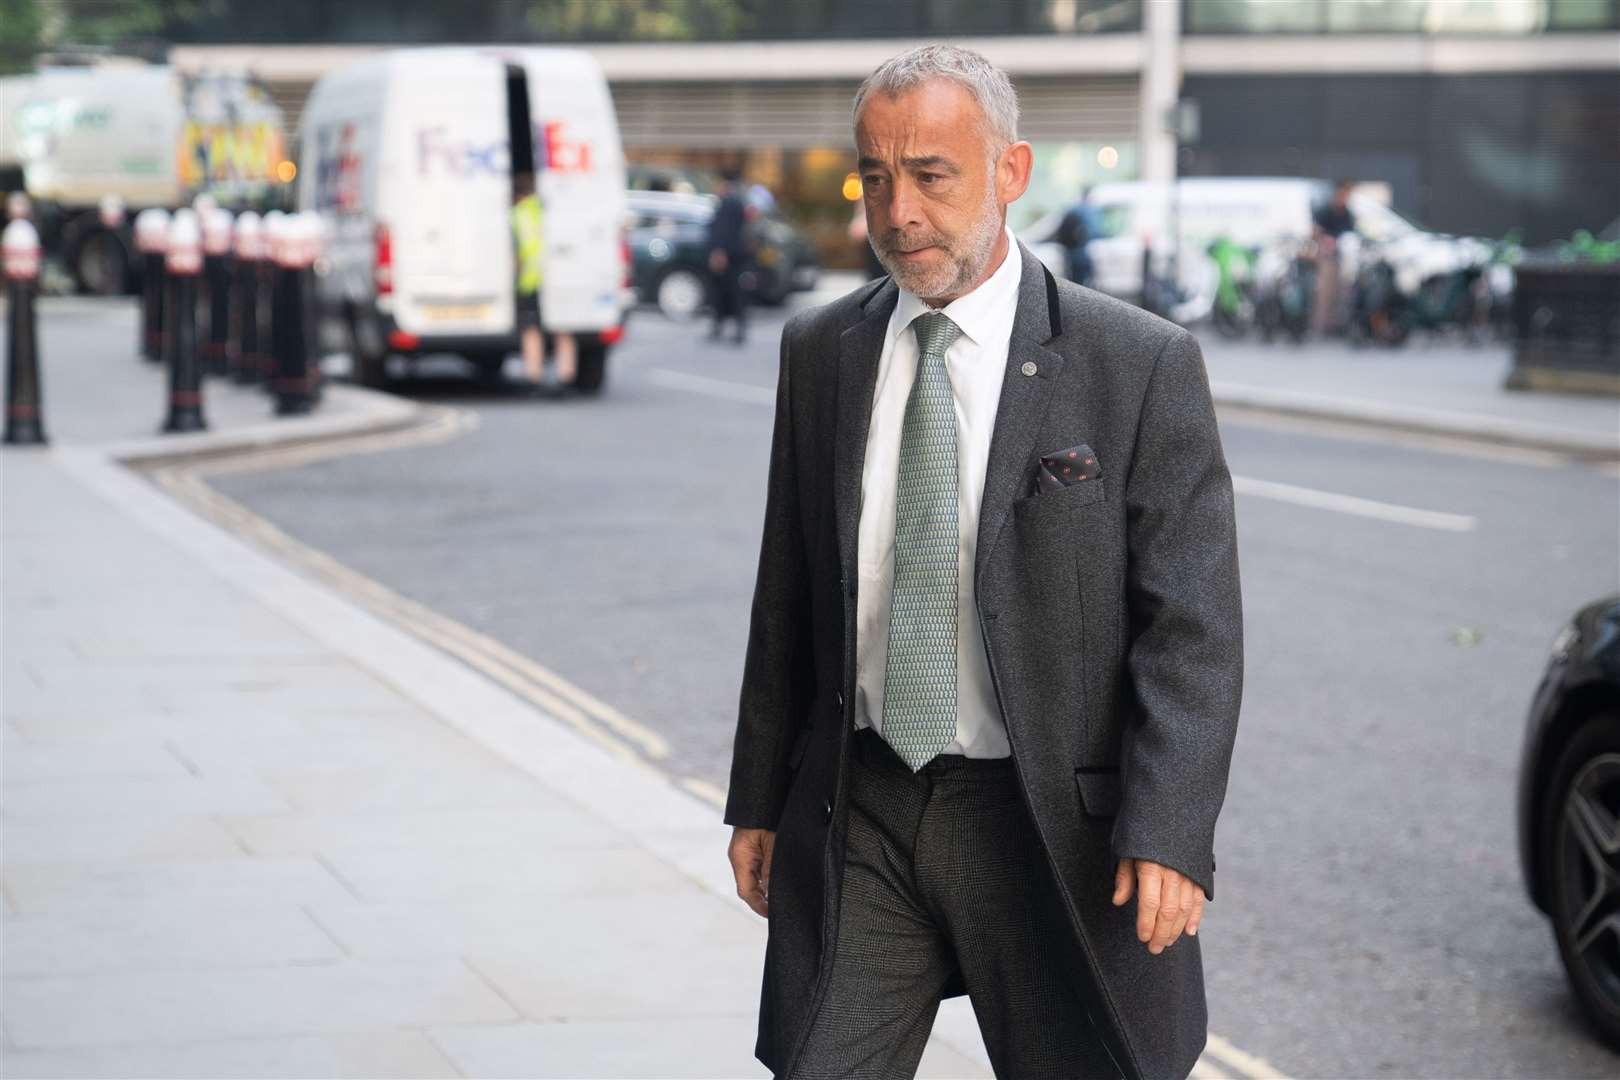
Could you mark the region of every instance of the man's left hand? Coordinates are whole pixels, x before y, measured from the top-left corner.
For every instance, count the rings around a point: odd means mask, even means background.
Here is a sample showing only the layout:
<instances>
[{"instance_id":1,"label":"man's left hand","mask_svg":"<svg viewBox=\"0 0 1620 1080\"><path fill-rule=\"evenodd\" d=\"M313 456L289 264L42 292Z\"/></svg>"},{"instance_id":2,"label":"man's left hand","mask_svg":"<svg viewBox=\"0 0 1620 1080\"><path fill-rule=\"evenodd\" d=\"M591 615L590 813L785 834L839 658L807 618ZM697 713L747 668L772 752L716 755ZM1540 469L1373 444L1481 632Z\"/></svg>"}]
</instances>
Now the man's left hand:
<instances>
[{"instance_id":1,"label":"man's left hand","mask_svg":"<svg viewBox=\"0 0 1620 1080\"><path fill-rule=\"evenodd\" d=\"M1153 862L1126 858L1119 861L1112 903L1117 907L1128 903L1134 893L1138 898L1137 931L1139 940L1147 944L1150 953L1157 955L1177 940L1183 932L1196 936L1206 900L1201 887L1177 871Z\"/></svg>"}]
</instances>

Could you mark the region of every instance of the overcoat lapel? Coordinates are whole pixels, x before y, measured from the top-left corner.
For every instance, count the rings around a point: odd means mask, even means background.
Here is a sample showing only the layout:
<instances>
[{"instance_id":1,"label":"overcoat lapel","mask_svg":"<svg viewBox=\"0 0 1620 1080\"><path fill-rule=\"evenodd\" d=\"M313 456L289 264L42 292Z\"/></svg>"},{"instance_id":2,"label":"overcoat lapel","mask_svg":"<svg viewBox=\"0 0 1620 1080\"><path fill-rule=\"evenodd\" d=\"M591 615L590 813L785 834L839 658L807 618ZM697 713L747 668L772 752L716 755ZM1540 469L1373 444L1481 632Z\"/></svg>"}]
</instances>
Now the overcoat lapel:
<instances>
[{"instance_id":1,"label":"overcoat lapel","mask_svg":"<svg viewBox=\"0 0 1620 1080\"><path fill-rule=\"evenodd\" d=\"M887 278L868 297L863 306L865 317L841 333L839 345L836 438L834 450L834 497L840 566L846 581L855 579L858 572L857 543L865 452L871 416L877 372L888 322L898 299L898 288Z\"/></svg>"},{"instance_id":2,"label":"overcoat lapel","mask_svg":"<svg viewBox=\"0 0 1620 1080\"><path fill-rule=\"evenodd\" d=\"M1064 367L1065 355L1044 346L1062 332L1054 281L1041 262L1020 244L1017 252L1023 259L1018 304L1010 337L1008 355L993 431L981 504L974 580L981 578L1014 501L1027 492L1023 490L1041 450L1037 442L1052 388ZM1025 374L1025 364L1034 364L1034 375Z\"/></svg>"}]
</instances>

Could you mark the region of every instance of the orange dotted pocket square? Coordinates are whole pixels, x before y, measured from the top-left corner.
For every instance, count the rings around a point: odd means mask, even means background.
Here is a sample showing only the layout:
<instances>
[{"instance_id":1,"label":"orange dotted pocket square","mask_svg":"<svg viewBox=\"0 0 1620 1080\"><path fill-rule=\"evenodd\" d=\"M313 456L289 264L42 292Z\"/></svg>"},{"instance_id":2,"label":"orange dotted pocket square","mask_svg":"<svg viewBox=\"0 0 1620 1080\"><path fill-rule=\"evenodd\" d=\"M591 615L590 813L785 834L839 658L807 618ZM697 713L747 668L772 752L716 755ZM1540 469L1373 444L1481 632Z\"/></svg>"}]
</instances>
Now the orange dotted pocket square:
<instances>
[{"instance_id":1,"label":"orange dotted pocket square","mask_svg":"<svg viewBox=\"0 0 1620 1080\"><path fill-rule=\"evenodd\" d=\"M1087 445L1082 443L1074 447L1040 456L1041 467L1038 479L1039 489L1043 492L1058 490L1073 484L1099 478L1102 474L1100 464L1094 451Z\"/></svg>"}]
</instances>

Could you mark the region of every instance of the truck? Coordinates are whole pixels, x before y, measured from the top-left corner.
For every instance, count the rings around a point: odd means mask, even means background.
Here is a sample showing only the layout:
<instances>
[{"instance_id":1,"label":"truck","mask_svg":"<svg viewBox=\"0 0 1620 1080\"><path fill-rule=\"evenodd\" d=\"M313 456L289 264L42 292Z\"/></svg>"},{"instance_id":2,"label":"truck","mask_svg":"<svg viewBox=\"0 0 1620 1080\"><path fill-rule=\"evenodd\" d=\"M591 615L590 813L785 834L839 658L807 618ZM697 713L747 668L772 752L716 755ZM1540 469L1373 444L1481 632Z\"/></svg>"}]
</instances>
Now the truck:
<instances>
[{"instance_id":1,"label":"truck","mask_svg":"<svg viewBox=\"0 0 1620 1080\"><path fill-rule=\"evenodd\" d=\"M80 291L114 295L134 289L139 268L130 231L134 214L147 207L178 208L207 192L225 209L266 209L286 203L294 163L288 158L282 113L262 84L248 74L229 72L186 74L169 65L126 60L88 64L43 65L33 73L0 80L0 187L27 192L47 259L63 269Z\"/></svg>"}]
</instances>

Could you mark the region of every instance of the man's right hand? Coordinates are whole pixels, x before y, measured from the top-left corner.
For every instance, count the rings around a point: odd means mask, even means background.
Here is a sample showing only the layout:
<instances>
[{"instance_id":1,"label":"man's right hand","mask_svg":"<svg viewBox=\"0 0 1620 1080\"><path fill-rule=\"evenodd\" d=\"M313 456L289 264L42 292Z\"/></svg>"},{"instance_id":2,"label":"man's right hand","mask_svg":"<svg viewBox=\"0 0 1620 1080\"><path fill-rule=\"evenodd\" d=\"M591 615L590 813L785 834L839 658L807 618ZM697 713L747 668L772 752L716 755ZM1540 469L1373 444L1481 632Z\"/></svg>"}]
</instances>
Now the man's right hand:
<instances>
[{"instance_id":1,"label":"man's right hand","mask_svg":"<svg viewBox=\"0 0 1620 1080\"><path fill-rule=\"evenodd\" d=\"M728 851L728 855L736 881L738 894L754 912L762 917L768 917L768 891L772 853L774 845L774 832L766 829L735 827Z\"/></svg>"}]
</instances>

